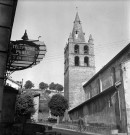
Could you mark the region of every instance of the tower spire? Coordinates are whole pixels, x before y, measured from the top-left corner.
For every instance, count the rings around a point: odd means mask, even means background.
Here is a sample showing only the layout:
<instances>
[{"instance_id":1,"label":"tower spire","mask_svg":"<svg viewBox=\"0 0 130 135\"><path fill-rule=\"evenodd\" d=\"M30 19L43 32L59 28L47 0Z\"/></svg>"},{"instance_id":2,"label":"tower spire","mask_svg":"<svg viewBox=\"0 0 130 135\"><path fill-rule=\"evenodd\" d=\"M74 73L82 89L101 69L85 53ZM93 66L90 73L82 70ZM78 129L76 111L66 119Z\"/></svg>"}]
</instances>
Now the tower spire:
<instances>
[{"instance_id":1,"label":"tower spire","mask_svg":"<svg viewBox=\"0 0 130 135\"><path fill-rule=\"evenodd\" d=\"M80 19L77 11L74 23L79 22L80 22Z\"/></svg>"},{"instance_id":2,"label":"tower spire","mask_svg":"<svg viewBox=\"0 0 130 135\"><path fill-rule=\"evenodd\" d=\"M93 44L94 39L93 38L91 34L90 34L88 42Z\"/></svg>"},{"instance_id":3,"label":"tower spire","mask_svg":"<svg viewBox=\"0 0 130 135\"><path fill-rule=\"evenodd\" d=\"M82 28L81 22L77 11L74 22L74 24L72 32L72 35L73 41L78 42L85 42L84 34Z\"/></svg>"}]
</instances>

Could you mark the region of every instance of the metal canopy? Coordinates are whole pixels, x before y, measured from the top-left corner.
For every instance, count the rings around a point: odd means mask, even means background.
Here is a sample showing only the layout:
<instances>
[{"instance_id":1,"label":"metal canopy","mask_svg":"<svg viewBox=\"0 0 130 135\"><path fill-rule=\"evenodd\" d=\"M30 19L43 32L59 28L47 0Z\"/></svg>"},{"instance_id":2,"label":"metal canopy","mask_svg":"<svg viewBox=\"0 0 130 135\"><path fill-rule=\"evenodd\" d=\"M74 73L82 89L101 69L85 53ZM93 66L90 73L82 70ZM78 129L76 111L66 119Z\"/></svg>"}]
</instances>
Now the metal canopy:
<instances>
[{"instance_id":1,"label":"metal canopy","mask_svg":"<svg viewBox=\"0 0 130 135\"><path fill-rule=\"evenodd\" d=\"M7 68L8 71L14 71L26 69L33 66L37 65L42 60L45 55L46 51L46 45L42 42L38 40L28 40L28 37L24 37L26 33L26 30L23 37L22 36L23 40L13 41L10 42L10 48L8 57ZM26 38L26 40L23 39Z\"/></svg>"}]
</instances>

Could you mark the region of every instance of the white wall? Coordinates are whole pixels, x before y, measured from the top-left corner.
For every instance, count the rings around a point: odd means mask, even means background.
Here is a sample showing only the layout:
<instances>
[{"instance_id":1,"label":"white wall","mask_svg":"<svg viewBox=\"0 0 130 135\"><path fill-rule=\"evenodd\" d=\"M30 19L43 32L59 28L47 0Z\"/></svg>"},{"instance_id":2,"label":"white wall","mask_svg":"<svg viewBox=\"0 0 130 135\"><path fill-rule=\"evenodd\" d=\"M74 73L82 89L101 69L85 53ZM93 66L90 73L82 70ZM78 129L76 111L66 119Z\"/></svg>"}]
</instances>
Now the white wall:
<instances>
[{"instance_id":1,"label":"white wall","mask_svg":"<svg viewBox=\"0 0 130 135\"><path fill-rule=\"evenodd\" d=\"M18 89L20 86L13 82L7 79L6 81L6 85L13 87L13 88Z\"/></svg>"},{"instance_id":2,"label":"white wall","mask_svg":"<svg viewBox=\"0 0 130 135\"><path fill-rule=\"evenodd\" d=\"M127 125L128 133L130 133L130 61L128 61L122 65L123 71L123 79L124 83L125 95L126 106L127 120Z\"/></svg>"},{"instance_id":3,"label":"white wall","mask_svg":"<svg viewBox=\"0 0 130 135\"><path fill-rule=\"evenodd\" d=\"M39 105L39 96L35 96L37 97L34 97L33 102L34 100L34 106L35 104L34 109L35 107L35 112L32 116L31 119L32 119L36 122L38 122L38 117Z\"/></svg>"}]
</instances>

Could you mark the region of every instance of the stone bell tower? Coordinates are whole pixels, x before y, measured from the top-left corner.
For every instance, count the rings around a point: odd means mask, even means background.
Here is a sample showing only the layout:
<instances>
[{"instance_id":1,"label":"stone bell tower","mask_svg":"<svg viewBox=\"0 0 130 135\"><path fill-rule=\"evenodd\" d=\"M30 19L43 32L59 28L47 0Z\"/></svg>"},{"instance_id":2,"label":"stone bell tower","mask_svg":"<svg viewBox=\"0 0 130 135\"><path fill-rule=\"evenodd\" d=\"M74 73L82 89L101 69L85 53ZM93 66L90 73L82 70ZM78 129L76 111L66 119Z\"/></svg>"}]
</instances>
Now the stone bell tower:
<instances>
[{"instance_id":1,"label":"stone bell tower","mask_svg":"<svg viewBox=\"0 0 130 135\"><path fill-rule=\"evenodd\" d=\"M70 109L73 108L81 103L85 100L85 94L82 85L82 83L90 79L95 73L95 64L94 51L94 47L92 35L89 36L88 44L85 40L85 36L84 38L85 33L83 32L81 22L77 11L73 27L72 33L70 33L70 35L68 39L68 43L67 43L65 48L64 51L64 92L65 97L68 99L69 103L69 107Z\"/></svg>"}]
</instances>

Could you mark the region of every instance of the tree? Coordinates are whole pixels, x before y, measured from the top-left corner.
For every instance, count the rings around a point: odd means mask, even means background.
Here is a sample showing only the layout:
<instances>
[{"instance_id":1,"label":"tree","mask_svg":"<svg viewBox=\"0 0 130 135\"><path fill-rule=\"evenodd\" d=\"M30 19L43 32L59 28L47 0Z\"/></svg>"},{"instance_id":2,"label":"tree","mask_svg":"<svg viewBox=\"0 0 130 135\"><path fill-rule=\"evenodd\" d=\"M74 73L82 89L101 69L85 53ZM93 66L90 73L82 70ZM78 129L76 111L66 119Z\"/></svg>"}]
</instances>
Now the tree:
<instances>
[{"instance_id":1,"label":"tree","mask_svg":"<svg viewBox=\"0 0 130 135\"><path fill-rule=\"evenodd\" d=\"M56 84L56 90L59 92L63 91L63 86L60 84Z\"/></svg>"},{"instance_id":2,"label":"tree","mask_svg":"<svg viewBox=\"0 0 130 135\"><path fill-rule=\"evenodd\" d=\"M36 113L35 112L34 104L33 99L33 97L31 93L26 93L28 92L24 93L18 95L16 100L15 115L15 121L17 122L21 122L22 124L22 135L24 135L24 129L27 119L30 119L32 114Z\"/></svg>"},{"instance_id":3,"label":"tree","mask_svg":"<svg viewBox=\"0 0 130 135\"><path fill-rule=\"evenodd\" d=\"M28 92L20 94L17 96L16 103L16 107L15 114L16 120L21 121L24 117L25 120L30 119L31 116L35 111L33 99L33 97L31 93L26 93Z\"/></svg>"},{"instance_id":4,"label":"tree","mask_svg":"<svg viewBox=\"0 0 130 135\"><path fill-rule=\"evenodd\" d=\"M26 81L24 86L25 88L26 89L30 89L35 86L34 85L29 79L28 81Z\"/></svg>"},{"instance_id":5,"label":"tree","mask_svg":"<svg viewBox=\"0 0 130 135\"><path fill-rule=\"evenodd\" d=\"M49 86L49 89L54 90L55 90L55 85L53 81Z\"/></svg>"},{"instance_id":6,"label":"tree","mask_svg":"<svg viewBox=\"0 0 130 135\"><path fill-rule=\"evenodd\" d=\"M60 94L57 94L53 95L48 104L49 109L50 107L51 113L52 115L57 116L63 116L66 109L68 109L68 102L66 98Z\"/></svg>"},{"instance_id":7,"label":"tree","mask_svg":"<svg viewBox=\"0 0 130 135\"><path fill-rule=\"evenodd\" d=\"M39 84L39 88L43 90L45 90L49 87L47 83L42 82L40 83Z\"/></svg>"},{"instance_id":8,"label":"tree","mask_svg":"<svg viewBox=\"0 0 130 135\"><path fill-rule=\"evenodd\" d=\"M62 85L57 83L56 85L53 81L49 86L49 89L53 90L62 91L63 91L63 86Z\"/></svg>"}]
</instances>

